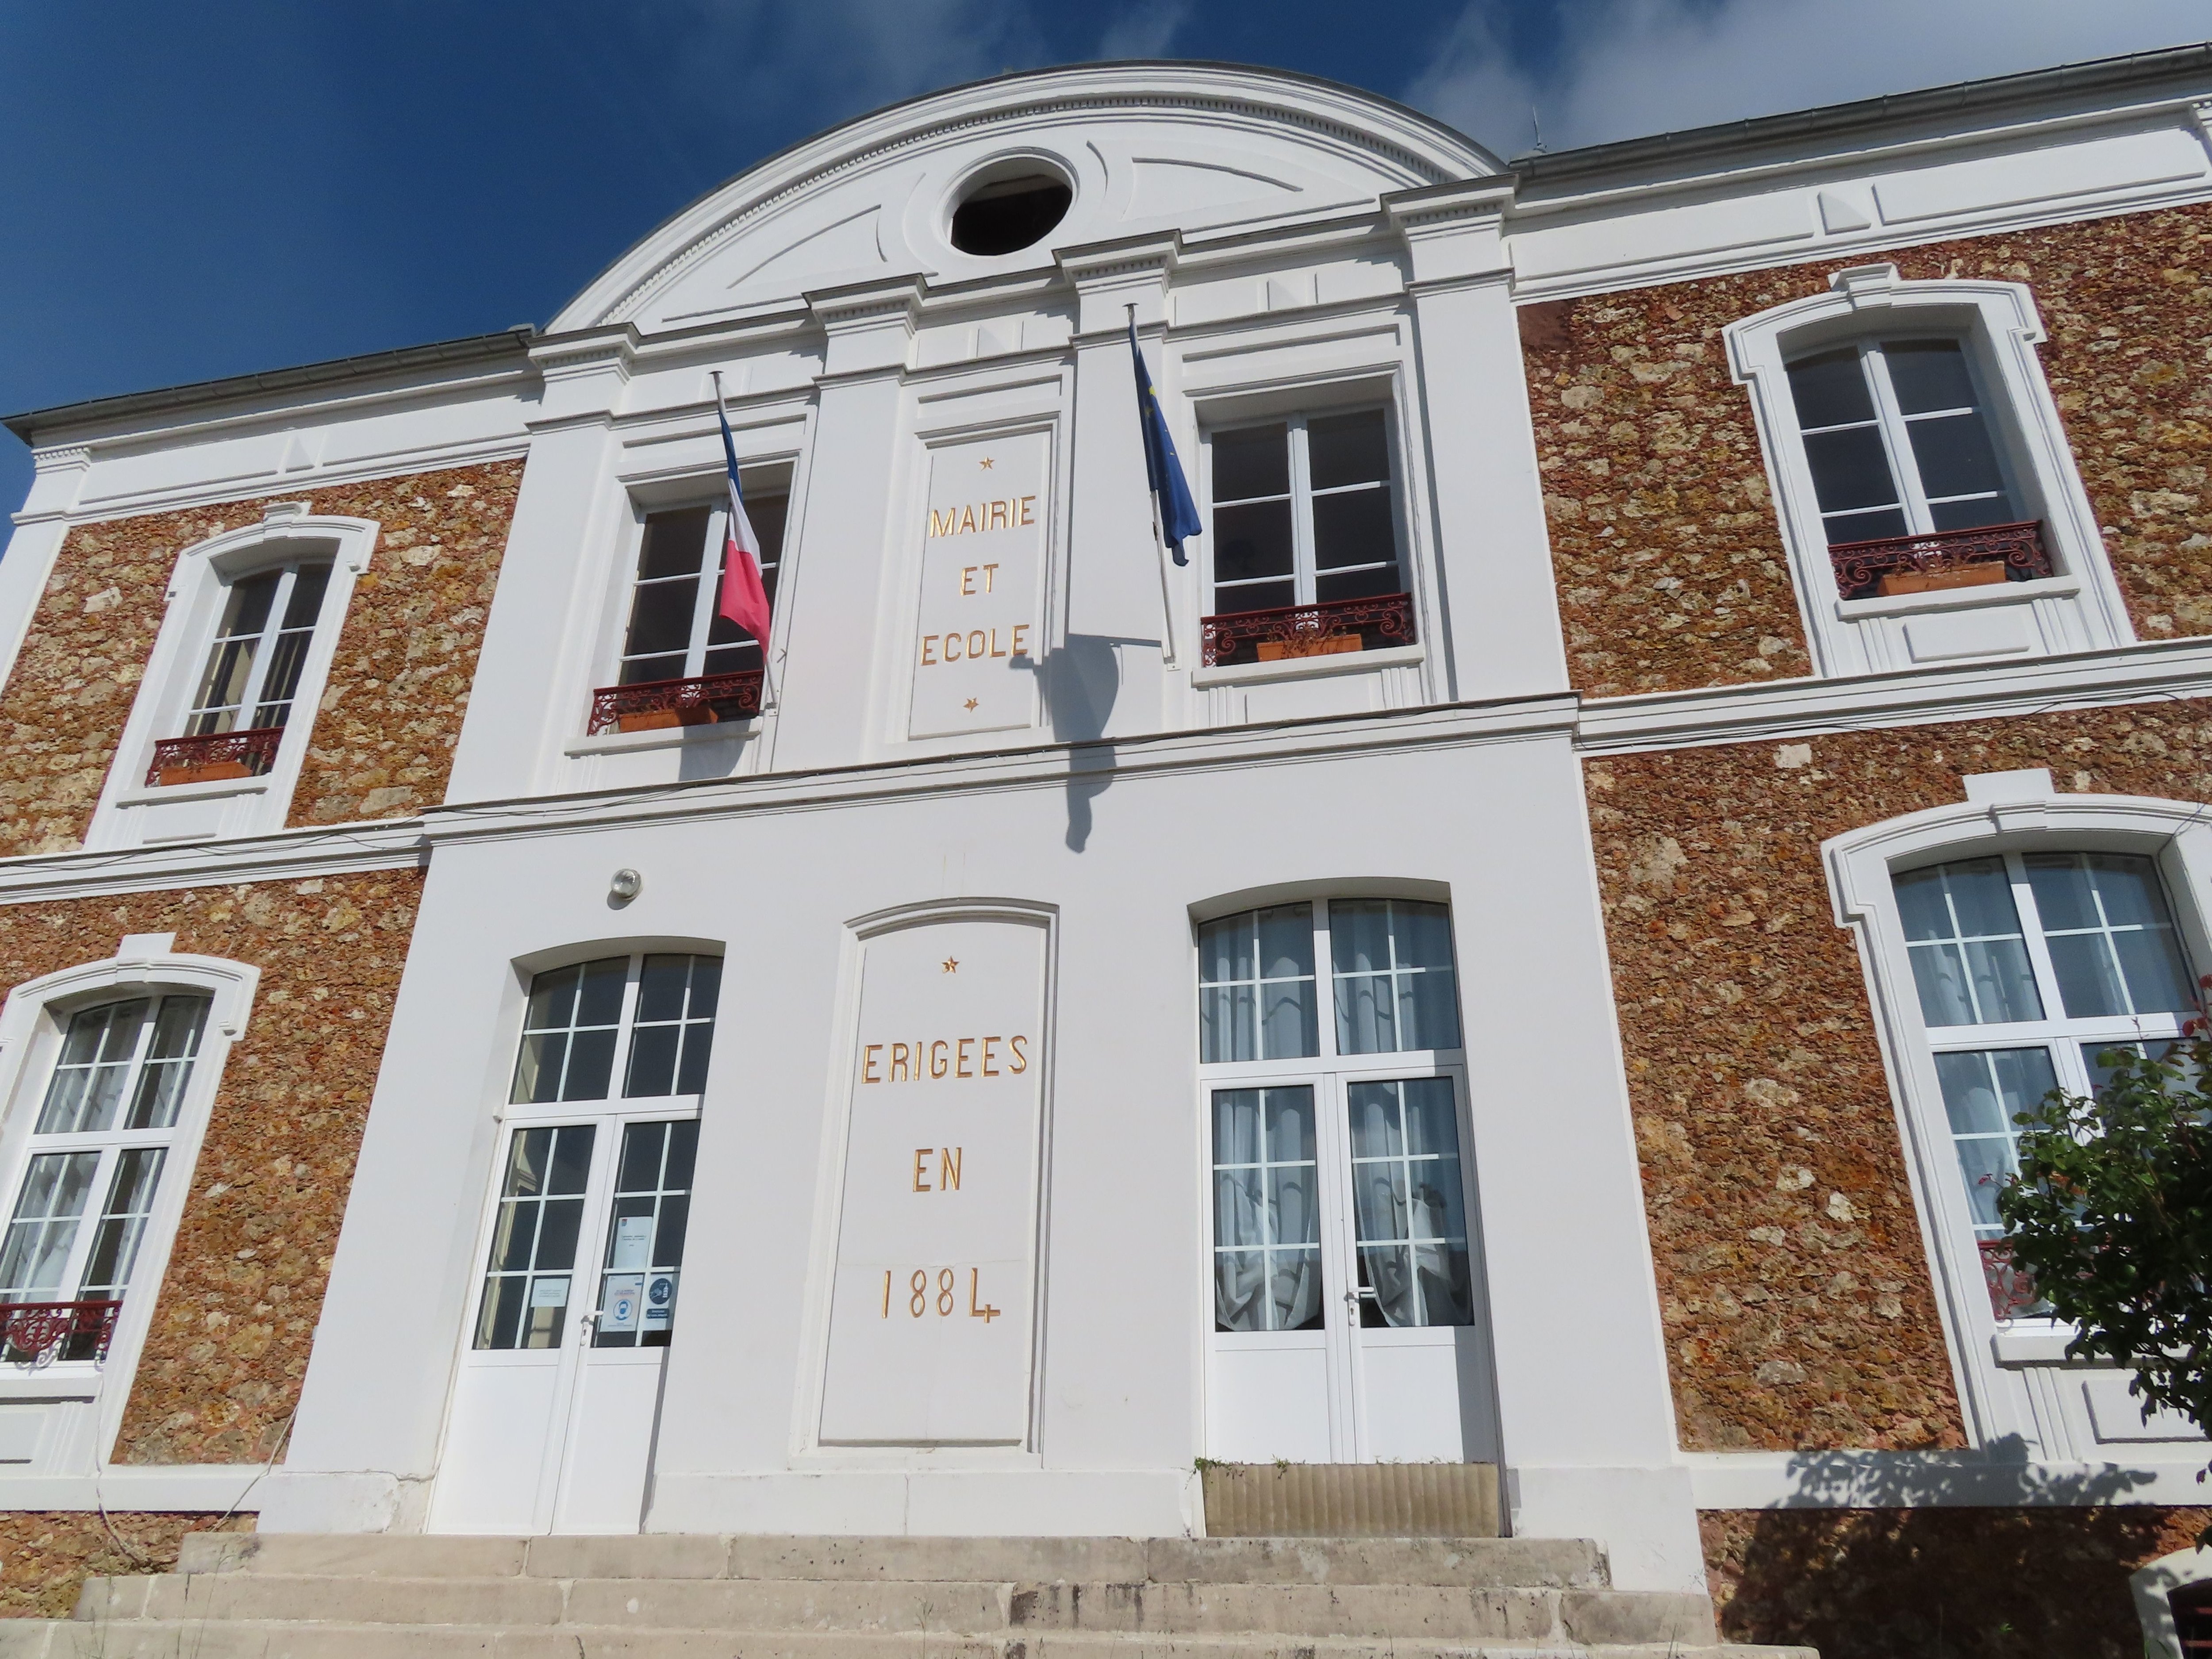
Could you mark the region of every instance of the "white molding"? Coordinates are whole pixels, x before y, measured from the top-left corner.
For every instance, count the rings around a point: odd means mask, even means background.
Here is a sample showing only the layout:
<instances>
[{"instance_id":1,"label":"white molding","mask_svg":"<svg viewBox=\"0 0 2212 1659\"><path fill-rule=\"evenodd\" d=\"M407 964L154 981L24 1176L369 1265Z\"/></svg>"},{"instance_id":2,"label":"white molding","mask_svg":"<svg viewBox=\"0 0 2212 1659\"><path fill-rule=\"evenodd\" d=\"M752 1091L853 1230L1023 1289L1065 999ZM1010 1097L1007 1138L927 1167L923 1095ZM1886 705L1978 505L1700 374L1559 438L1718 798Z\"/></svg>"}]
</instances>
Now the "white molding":
<instances>
[{"instance_id":1,"label":"white molding","mask_svg":"<svg viewBox=\"0 0 2212 1659\"><path fill-rule=\"evenodd\" d=\"M2008 1460L1967 1451L1805 1450L1737 1453L1681 1453L1699 1510L1871 1509L1973 1507L2100 1507L2126 1504L2184 1505L2202 1502L2202 1455L2122 1462Z\"/></svg>"},{"instance_id":2,"label":"white molding","mask_svg":"<svg viewBox=\"0 0 2212 1659\"><path fill-rule=\"evenodd\" d=\"M82 851L0 859L0 904L46 902L94 895L276 881L421 865L427 853L420 817L285 830L267 835L116 852Z\"/></svg>"},{"instance_id":3,"label":"white molding","mask_svg":"<svg viewBox=\"0 0 2212 1659\"><path fill-rule=\"evenodd\" d=\"M1192 684L1197 688L1311 678L1420 664L1427 659L1426 646L1417 644L1302 658L1287 658L1274 661L1193 669Z\"/></svg>"},{"instance_id":4,"label":"white molding","mask_svg":"<svg viewBox=\"0 0 2212 1659\"><path fill-rule=\"evenodd\" d=\"M2046 337L2030 289L2025 283L1963 279L1903 281L1893 264L1873 264L1834 272L1826 292L1790 301L1734 322L1723 330L1732 375L1747 388L1815 667L1822 675L1844 676L1906 665L1902 636L1881 624L1895 613L1865 602L1840 600L1788 379L1786 358L1808 345L1861 340L1876 331L1938 330L1962 337L2021 516L2042 520L2059 574L2080 583L2078 596L2051 589L2039 595L2057 605L2056 630L2036 612L2044 653L2131 643L2135 634L2035 347ZM1943 609L1959 611L2021 600L1991 587L1954 590Z\"/></svg>"},{"instance_id":5,"label":"white molding","mask_svg":"<svg viewBox=\"0 0 2212 1659\"><path fill-rule=\"evenodd\" d=\"M281 1466L273 1473L261 1465L108 1465L94 1475L53 1475L0 1474L0 1510L36 1512L105 1510L115 1513L255 1513L261 1508L269 1479L283 1474Z\"/></svg>"},{"instance_id":6,"label":"white molding","mask_svg":"<svg viewBox=\"0 0 2212 1659\"><path fill-rule=\"evenodd\" d=\"M280 830L290 807L357 579L371 562L380 526L374 520L315 516L306 501L268 503L260 522L217 535L184 550L174 561L165 592L165 613L84 840L90 851L120 851L153 841L155 814L164 805L188 801L212 801L211 819L221 827L179 840ZM231 581L280 562L317 555L328 550L331 569L275 763L261 778L226 781L253 787L200 788L182 795L143 782L157 742L179 727Z\"/></svg>"},{"instance_id":7,"label":"white molding","mask_svg":"<svg viewBox=\"0 0 2212 1659\"><path fill-rule=\"evenodd\" d=\"M1983 609L1999 605L2027 604L2040 599L2072 599L2082 591L2079 578L2066 576L1991 584L1978 588L1951 589L1856 599L1837 599L1833 612L1840 622L1851 623L1872 618L1928 614L1961 609Z\"/></svg>"},{"instance_id":8,"label":"white molding","mask_svg":"<svg viewBox=\"0 0 2212 1659\"><path fill-rule=\"evenodd\" d=\"M1591 700L1581 704L1577 746L1587 754L1726 744L2212 696L2212 641L2191 639L2143 643L2033 660L1965 663L1833 679L1807 678Z\"/></svg>"}]
</instances>

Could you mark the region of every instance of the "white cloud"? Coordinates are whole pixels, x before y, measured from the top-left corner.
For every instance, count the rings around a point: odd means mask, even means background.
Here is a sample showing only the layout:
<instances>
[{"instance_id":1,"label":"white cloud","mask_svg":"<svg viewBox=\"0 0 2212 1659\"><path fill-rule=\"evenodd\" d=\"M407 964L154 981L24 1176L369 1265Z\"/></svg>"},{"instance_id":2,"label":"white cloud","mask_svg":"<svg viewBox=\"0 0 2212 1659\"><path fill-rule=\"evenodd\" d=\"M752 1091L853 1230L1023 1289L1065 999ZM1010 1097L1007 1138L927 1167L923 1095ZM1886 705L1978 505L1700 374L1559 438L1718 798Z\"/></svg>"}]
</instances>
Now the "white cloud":
<instances>
[{"instance_id":1,"label":"white cloud","mask_svg":"<svg viewBox=\"0 0 2212 1659\"><path fill-rule=\"evenodd\" d=\"M1472 0L1405 94L1407 100L1508 155L1530 148L1530 106L1539 109L1546 146L1558 149L2194 41L2212 27L2203 0L1565 0L1558 65L1539 73L1506 50L1499 0Z\"/></svg>"},{"instance_id":2,"label":"white cloud","mask_svg":"<svg viewBox=\"0 0 2212 1659\"><path fill-rule=\"evenodd\" d=\"M1145 0L1145 3L1135 4L1108 27L1100 40L1097 55L1102 60L1158 58L1168 55L1174 38L1191 15L1191 0Z\"/></svg>"}]
</instances>

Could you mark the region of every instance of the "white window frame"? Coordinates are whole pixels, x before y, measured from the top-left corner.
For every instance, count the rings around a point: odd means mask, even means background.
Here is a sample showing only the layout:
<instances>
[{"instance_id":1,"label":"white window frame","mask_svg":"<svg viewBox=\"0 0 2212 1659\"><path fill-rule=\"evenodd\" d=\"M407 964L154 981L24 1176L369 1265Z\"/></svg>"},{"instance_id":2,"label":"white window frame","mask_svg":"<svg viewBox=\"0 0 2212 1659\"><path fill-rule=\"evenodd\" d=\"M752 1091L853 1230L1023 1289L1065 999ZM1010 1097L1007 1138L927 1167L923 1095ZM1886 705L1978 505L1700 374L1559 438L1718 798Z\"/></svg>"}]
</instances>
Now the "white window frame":
<instances>
[{"instance_id":1,"label":"white window frame","mask_svg":"<svg viewBox=\"0 0 2212 1659\"><path fill-rule=\"evenodd\" d=\"M2046 336L2027 284L1962 279L1906 281L1885 263L1834 272L1828 290L1735 321L1724 331L1734 378L1748 390L1817 672L1831 677L1922 665L1911 636L1910 618L2024 606L2032 613L2024 637L2029 655L2107 648L2132 642L2136 636L2036 349ZM1891 597L1839 599L1828 553L1828 542L1789 385L1788 362L1826 347L1916 336L1954 337L1961 343L2019 518L2041 521L2056 574L2049 578ZM1892 464L1911 502L1917 469L1898 468ZM2016 654L2021 647L1991 645L1992 652Z\"/></svg>"},{"instance_id":2,"label":"white window frame","mask_svg":"<svg viewBox=\"0 0 2212 1659\"><path fill-rule=\"evenodd\" d=\"M34 1368L0 1364L0 1401L60 1399L78 1407L45 1437L26 1474L90 1474L106 1466L150 1325L228 1056L244 1029L258 985L259 969L225 959L173 952L173 934L125 936L114 957L61 970L16 986L0 1006L0 1176L10 1214L25 1173L39 1112L72 1015L86 1007L127 998L177 994L206 995L210 1000L196 1059L167 1141L168 1153L106 1355L103 1361L58 1361Z\"/></svg>"},{"instance_id":3,"label":"white window frame","mask_svg":"<svg viewBox=\"0 0 2212 1659\"><path fill-rule=\"evenodd\" d=\"M2185 957L2197 974L2212 963L2212 831L2201 805L2130 797L2051 793L2046 775L1997 775L2002 799L1972 799L1849 832L1823 844L1838 924L1856 935L1889 1079L1916 1208L1971 1438L1984 1448L2014 1435L2048 1455L2067 1432L2057 1410L2023 1378L2023 1365L2058 1363L2069 1328L2042 1316L1999 1322L1991 1308L1934 1058L1938 1049L2063 1045L2077 1041L2065 1019L2037 1024L1928 1027L1923 1021L1893 883L1896 875L1933 864L2012 853L2107 852L2152 857L2163 880ZM2077 1085L2061 1066L2061 1084Z\"/></svg>"},{"instance_id":4,"label":"white window frame","mask_svg":"<svg viewBox=\"0 0 2212 1659\"><path fill-rule=\"evenodd\" d=\"M708 500L635 505L634 533L629 537L626 584L623 590L611 677L604 684L616 685L629 657L626 648L635 597L643 581L640 571L650 518L656 514L707 507L708 517L683 672L673 678L698 678L706 673L704 659L718 606L720 580L729 519L726 497ZM762 487L760 495L781 495L787 501L784 531L773 566L780 589L789 526L788 485L781 490ZM685 580L679 576L653 579L656 583ZM771 607L771 635L775 632L775 609ZM711 560L715 574L708 575L706 566ZM769 647L762 643L763 660Z\"/></svg>"},{"instance_id":5,"label":"white window frame","mask_svg":"<svg viewBox=\"0 0 2212 1659\"><path fill-rule=\"evenodd\" d=\"M1373 483L1340 486L1316 492L1311 483L1308 438L1309 420L1374 412L1383 416L1385 448L1392 471L1381 487L1389 490L1393 563L1399 571L1402 591L1412 592L1403 523L1404 465L1394 410L1387 402L1376 401L1341 406L1324 406L1242 421L1220 421L1205 429L1206 521L1211 526L1218 508L1213 472L1214 442L1218 435L1276 423L1286 426L1287 464L1291 523L1293 606L1317 605L1315 551L1314 503L1316 495L1347 494L1376 488ZM1218 615L1218 577L1212 562L1218 538L1206 536L1207 616ZM1378 567L1373 563L1332 569L1331 575ZM1279 499L1271 496L1243 498L1255 501ZM1280 576L1257 580L1280 581Z\"/></svg>"},{"instance_id":6,"label":"white window frame","mask_svg":"<svg viewBox=\"0 0 2212 1659\"><path fill-rule=\"evenodd\" d=\"M270 505L258 523L211 538L179 553L166 590L164 617L86 839L90 849L119 849L165 842L274 832L285 825L356 583L370 562L380 528L377 520L313 515L307 501ZM180 735L198 693L232 582L285 565L328 558L331 573L273 766L263 775L157 787L145 782L158 741Z\"/></svg>"}]
</instances>

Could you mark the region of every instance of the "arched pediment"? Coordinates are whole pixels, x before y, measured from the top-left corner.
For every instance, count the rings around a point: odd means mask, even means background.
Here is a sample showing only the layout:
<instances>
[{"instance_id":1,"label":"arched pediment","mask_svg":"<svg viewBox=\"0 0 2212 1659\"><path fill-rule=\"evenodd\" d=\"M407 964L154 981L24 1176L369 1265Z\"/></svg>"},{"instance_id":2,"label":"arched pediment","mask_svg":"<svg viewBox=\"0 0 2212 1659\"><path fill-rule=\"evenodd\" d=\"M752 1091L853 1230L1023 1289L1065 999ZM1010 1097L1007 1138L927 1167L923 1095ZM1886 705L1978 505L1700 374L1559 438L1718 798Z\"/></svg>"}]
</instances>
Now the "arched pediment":
<instances>
[{"instance_id":1,"label":"arched pediment","mask_svg":"<svg viewBox=\"0 0 2212 1659\"><path fill-rule=\"evenodd\" d=\"M1117 64L1014 75L928 95L858 118L773 157L695 203L648 235L567 307L552 326L558 331L626 322L649 334L793 303L804 293L878 277L919 274L934 282L956 282L1050 264L1054 249L1176 228L1190 238L1361 211L1387 191L1499 173L1498 161L1455 131L1392 102L1341 86L1276 71L1195 64ZM1042 241L1013 253L986 258L958 251L949 240L951 212L964 185L986 168L996 178L1030 162L1067 180L1073 197L1062 220Z\"/></svg>"}]
</instances>

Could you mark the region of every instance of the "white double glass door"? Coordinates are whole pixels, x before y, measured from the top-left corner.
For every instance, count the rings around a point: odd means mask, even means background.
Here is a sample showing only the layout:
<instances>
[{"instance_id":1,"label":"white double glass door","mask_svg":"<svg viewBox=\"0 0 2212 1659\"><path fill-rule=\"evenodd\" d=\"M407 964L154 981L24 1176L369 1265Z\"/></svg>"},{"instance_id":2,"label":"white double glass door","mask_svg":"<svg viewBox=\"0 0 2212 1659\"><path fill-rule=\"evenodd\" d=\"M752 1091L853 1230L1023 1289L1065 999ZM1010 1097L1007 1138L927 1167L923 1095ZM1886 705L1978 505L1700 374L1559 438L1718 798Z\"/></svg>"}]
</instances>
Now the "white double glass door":
<instances>
[{"instance_id":1,"label":"white double glass door","mask_svg":"<svg viewBox=\"0 0 2212 1659\"><path fill-rule=\"evenodd\" d=\"M1488 1461L1494 1458L1486 1334L1477 1316L1477 1267L1462 1149L1463 1085L1457 1070L1326 1076L1212 1089L1214 1226L1208 1389L1208 1455L1232 1462Z\"/></svg>"},{"instance_id":2,"label":"white double glass door","mask_svg":"<svg viewBox=\"0 0 2212 1659\"><path fill-rule=\"evenodd\" d=\"M696 1115L672 1116L665 1100L653 1110L526 1115L507 1127L468 1341L461 1357L430 1522L434 1532L620 1534L639 1531L647 1497L665 1358L672 1337L698 1127Z\"/></svg>"}]
</instances>

